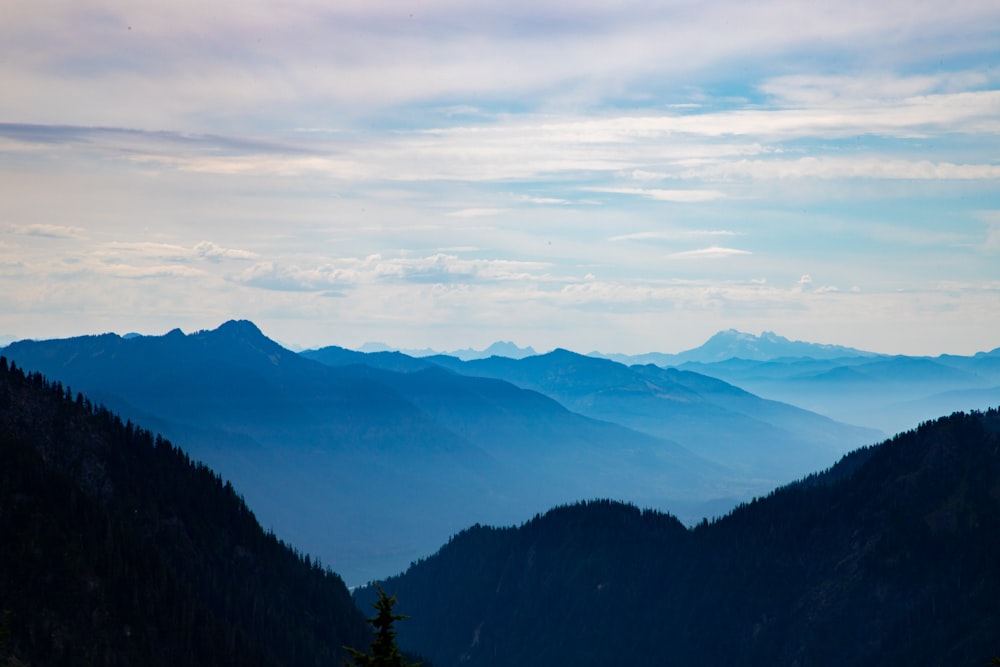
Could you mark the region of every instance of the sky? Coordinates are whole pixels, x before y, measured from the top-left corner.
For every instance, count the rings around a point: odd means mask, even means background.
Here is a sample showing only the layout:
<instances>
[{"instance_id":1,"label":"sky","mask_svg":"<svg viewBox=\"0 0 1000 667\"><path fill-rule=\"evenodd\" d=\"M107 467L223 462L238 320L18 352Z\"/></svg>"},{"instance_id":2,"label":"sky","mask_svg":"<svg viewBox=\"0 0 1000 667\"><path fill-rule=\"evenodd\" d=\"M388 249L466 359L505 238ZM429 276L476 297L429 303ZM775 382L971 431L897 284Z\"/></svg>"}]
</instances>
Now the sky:
<instances>
[{"instance_id":1,"label":"sky","mask_svg":"<svg viewBox=\"0 0 1000 667\"><path fill-rule=\"evenodd\" d=\"M790 338L902 354L967 354L1000 347L1000 4L993 0L763 1L533 0L287 1L0 0L0 341L108 332L153 334L214 328L230 318L252 319L269 336L295 349L378 341L399 348L482 348L499 339L546 349L635 353L688 350L720 330L773 331Z\"/></svg>"}]
</instances>

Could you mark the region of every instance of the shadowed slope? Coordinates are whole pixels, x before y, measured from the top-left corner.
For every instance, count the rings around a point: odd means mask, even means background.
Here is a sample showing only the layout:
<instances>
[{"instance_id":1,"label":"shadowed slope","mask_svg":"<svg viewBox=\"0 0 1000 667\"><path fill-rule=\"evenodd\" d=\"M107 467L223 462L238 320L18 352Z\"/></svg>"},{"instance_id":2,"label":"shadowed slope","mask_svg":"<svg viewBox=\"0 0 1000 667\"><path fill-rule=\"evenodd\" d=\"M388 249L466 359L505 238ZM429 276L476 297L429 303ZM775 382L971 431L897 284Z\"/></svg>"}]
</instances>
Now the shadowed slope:
<instances>
[{"instance_id":1,"label":"shadowed slope","mask_svg":"<svg viewBox=\"0 0 1000 667\"><path fill-rule=\"evenodd\" d=\"M955 414L846 457L829 471L783 488L713 523L688 531L671 517L615 503L597 502L556 509L517 528L473 527L454 537L439 553L382 584L400 597L399 610L414 619L400 633L401 643L430 657L438 666L687 665L818 665L985 664L995 652L1000 630L1000 570L996 566L1000 545L1000 411L983 414Z\"/></svg>"}]
</instances>

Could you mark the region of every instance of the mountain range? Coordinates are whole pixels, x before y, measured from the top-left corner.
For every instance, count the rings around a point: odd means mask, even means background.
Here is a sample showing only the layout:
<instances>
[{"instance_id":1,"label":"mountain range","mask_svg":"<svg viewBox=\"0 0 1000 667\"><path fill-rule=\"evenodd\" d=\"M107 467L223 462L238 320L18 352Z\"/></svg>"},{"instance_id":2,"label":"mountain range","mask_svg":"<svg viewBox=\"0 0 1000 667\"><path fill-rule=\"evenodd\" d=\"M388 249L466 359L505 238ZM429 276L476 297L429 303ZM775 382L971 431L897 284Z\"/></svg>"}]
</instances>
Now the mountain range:
<instances>
[{"instance_id":1,"label":"mountain range","mask_svg":"<svg viewBox=\"0 0 1000 667\"><path fill-rule=\"evenodd\" d=\"M936 357L882 356L874 357L849 357L833 359L787 358L757 361L736 358L710 363L687 362L677 367L714 377L775 400L792 402L799 407L820 412L829 417L894 433L940 415L960 410L981 409L1000 403L1000 348L969 356L943 355Z\"/></svg>"},{"instance_id":2,"label":"mountain range","mask_svg":"<svg viewBox=\"0 0 1000 667\"><path fill-rule=\"evenodd\" d=\"M896 665L987 665L1000 648L1000 567L1000 411L943 417L876 446L858 450L824 473L813 475L736 509L724 518L689 529L673 516L607 500L555 508L517 527L498 528L476 525L458 534L435 554L380 584L399 597L399 612L410 617L399 624L400 643L429 657L438 667L557 667L573 665L813 665L818 667ZM373 597L370 588L354 592L360 604Z\"/></svg>"},{"instance_id":3,"label":"mountain range","mask_svg":"<svg viewBox=\"0 0 1000 667\"><path fill-rule=\"evenodd\" d=\"M338 572L353 582L395 570L382 586L399 600L398 638L403 647L442 666L668 664L821 665L996 664L1000 629L1000 410L954 413L870 447L848 444L871 433L758 395L691 369L620 363L559 350L520 359L414 358L391 350L368 354L332 347L295 354L267 338L249 321L231 321L212 331L147 336L114 334L11 344L0 356L0 665L336 664L345 645L360 647L371 637ZM880 401L952 386L954 399L983 397L959 387L992 381L997 351L966 357L729 358L699 367L782 382L881 384ZM837 464L775 488L775 479L848 449ZM675 515L687 501L713 519ZM357 605L365 608L375 589L355 589Z\"/></svg>"},{"instance_id":4,"label":"mountain range","mask_svg":"<svg viewBox=\"0 0 1000 667\"><path fill-rule=\"evenodd\" d=\"M451 357L428 357L429 361L466 375L493 377L551 396L573 411L595 418L618 423L654 436L673 439L700 456L735 469L743 478L765 480L769 488L829 465L848 449L877 440L881 434L874 430L851 427L781 402L764 400L737 387L705 375L652 365L631 366L557 349L547 354L516 360L499 357L458 363Z\"/></svg>"},{"instance_id":5,"label":"mountain range","mask_svg":"<svg viewBox=\"0 0 1000 667\"><path fill-rule=\"evenodd\" d=\"M755 361L767 361L784 358L834 359L849 357L876 357L881 355L839 345L820 344L803 341L794 341L769 331L756 335L731 329L716 333L700 346L674 354L655 352L637 355L591 353L591 355L610 359L630 365L639 364L654 364L660 366L676 366L688 362L711 363L736 358Z\"/></svg>"},{"instance_id":6,"label":"mountain range","mask_svg":"<svg viewBox=\"0 0 1000 667\"><path fill-rule=\"evenodd\" d=\"M689 522L723 513L736 504L834 462L839 455L879 436L795 408L761 400L707 376L647 367L631 367L561 351L524 359L496 377L483 377L480 366L465 368L455 358L414 358L391 352L365 354L332 347L297 355L271 340L249 321L230 321L211 331L123 337L113 334L11 344L1 352L22 367L42 373L169 437L238 487L264 524L298 547L323 559L354 584L396 571L437 548L449 535L475 522L516 523L544 508L584 498L612 497L675 512Z\"/></svg>"},{"instance_id":7,"label":"mountain range","mask_svg":"<svg viewBox=\"0 0 1000 667\"><path fill-rule=\"evenodd\" d=\"M792 340L767 330L759 335L729 329L715 334L700 346L677 353L653 352L635 355L593 352L586 356L612 360L627 366L648 365L692 371L724 381L766 399L791 404L836 420L892 434L929 419L958 410L981 409L1000 403L1000 348L967 356L945 354L935 357L918 357L882 354L843 346ZM532 348L520 348L503 343L496 343L485 350L463 350L458 353L442 355L431 350L419 350L419 357L451 356L468 361L488 359L493 356L521 359L537 355L525 354Z\"/></svg>"}]
</instances>

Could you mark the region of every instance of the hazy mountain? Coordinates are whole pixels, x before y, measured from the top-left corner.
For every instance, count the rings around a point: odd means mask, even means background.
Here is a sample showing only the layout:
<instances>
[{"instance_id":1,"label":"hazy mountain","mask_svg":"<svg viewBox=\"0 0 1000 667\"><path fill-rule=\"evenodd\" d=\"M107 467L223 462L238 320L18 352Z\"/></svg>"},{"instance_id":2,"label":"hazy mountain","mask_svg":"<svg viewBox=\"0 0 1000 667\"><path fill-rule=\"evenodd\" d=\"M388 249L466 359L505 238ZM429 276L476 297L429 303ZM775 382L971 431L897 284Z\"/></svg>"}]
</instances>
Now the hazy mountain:
<instances>
[{"instance_id":1,"label":"hazy mountain","mask_svg":"<svg viewBox=\"0 0 1000 667\"><path fill-rule=\"evenodd\" d=\"M237 492L206 467L194 465L183 451L57 385L8 367L5 358L0 366L0 665L191 665L220 666L337 664L343 656L342 645L366 646L370 635L342 580L265 533Z\"/></svg>"},{"instance_id":2,"label":"hazy mountain","mask_svg":"<svg viewBox=\"0 0 1000 667\"><path fill-rule=\"evenodd\" d=\"M805 357L813 359L832 359L848 357L858 357L873 358L881 355L843 346L790 340L773 332L764 331L759 336L730 329L715 334L700 346L675 354L655 352L637 355L591 353L591 356L611 359L628 365L643 364L654 364L660 366L674 366L689 362L710 363L734 358L761 361L790 357Z\"/></svg>"},{"instance_id":3,"label":"hazy mountain","mask_svg":"<svg viewBox=\"0 0 1000 667\"><path fill-rule=\"evenodd\" d=\"M124 339L113 334L13 344L2 352L25 368L38 371L89 394L135 420L159 430L238 485L263 522L299 548L319 556L354 584L394 571L435 548L452 532L477 521L512 522L529 517L541 507L596 496L614 496L660 507L684 506L761 491L719 465L710 463L673 442L572 413L552 399L502 381L464 377L435 367L408 373L356 364L329 366L288 351L264 336L251 322L229 322L214 330L185 335L177 329L163 336ZM390 366L409 366L401 356L373 355ZM327 349L323 354L361 354Z\"/></svg>"},{"instance_id":4,"label":"hazy mountain","mask_svg":"<svg viewBox=\"0 0 1000 667\"><path fill-rule=\"evenodd\" d=\"M860 357L833 359L788 358L763 361L736 359L712 363L684 363L680 368L722 379L761 396L794 404L834 418L893 432L956 410L982 409L996 404L995 398L1000 392L1000 350L966 357L947 355L932 358L899 356L871 358Z\"/></svg>"},{"instance_id":5,"label":"hazy mountain","mask_svg":"<svg viewBox=\"0 0 1000 667\"><path fill-rule=\"evenodd\" d=\"M446 352L429 348L419 349L399 349L393 348L383 343L371 342L363 344L359 351L365 353L390 352L399 352L412 357L425 357L443 354L465 360L488 358L492 356L500 356L518 359L537 354L531 346L522 348L509 341L496 341L483 350L467 348Z\"/></svg>"},{"instance_id":6,"label":"hazy mountain","mask_svg":"<svg viewBox=\"0 0 1000 667\"><path fill-rule=\"evenodd\" d=\"M387 370L402 372L410 372L420 370L434 366L431 362L396 351L378 351L364 352L351 350L336 346L328 346L319 349L302 351L300 356L320 362L326 365L333 366L366 365Z\"/></svg>"},{"instance_id":7,"label":"hazy mountain","mask_svg":"<svg viewBox=\"0 0 1000 667\"><path fill-rule=\"evenodd\" d=\"M465 362L442 356L425 359L465 374L497 378L549 395L570 409L590 417L615 422L649 434L675 441L702 457L737 469L746 480L755 479L768 489L832 464L847 451L885 436L878 431L850 426L787 404L762 399L739 388L710 377L691 372L653 366L630 366L558 349L548 354L517 360L499 357Z\"/></svg>"},{"instance_id":8,"label":"hazy mountain","mask_svg":"<svg viewBox=\"0 0 1000 667\"><path fill-rule=\"evenodd\" d=\"M953 415L849 456L828 472L783 488L715 522L689 530L671 516L605 501L559 508L515 528L473 527L455 536L438 553L382 584L399 598L398 612L411 617L398 625L400 643L429 657L437 666L558 667L565 665L760 665L871 666L916 664L984 665L996 654L1000 627L1000 569L995 566L1000 543L1000 412ZM362 589L355 596L362 604L372 594Z\"/></svg>"}]
</instances>

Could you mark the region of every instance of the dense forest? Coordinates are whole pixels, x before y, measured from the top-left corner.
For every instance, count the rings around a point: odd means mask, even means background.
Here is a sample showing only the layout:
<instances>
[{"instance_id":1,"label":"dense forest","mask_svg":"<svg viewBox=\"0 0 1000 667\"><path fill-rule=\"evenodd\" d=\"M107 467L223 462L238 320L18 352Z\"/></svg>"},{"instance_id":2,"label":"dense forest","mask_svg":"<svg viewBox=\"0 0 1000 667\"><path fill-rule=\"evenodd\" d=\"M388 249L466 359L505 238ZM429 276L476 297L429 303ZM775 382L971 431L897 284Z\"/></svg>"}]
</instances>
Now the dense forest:
<instances>
[{"instance_id":1,"label":"dense forest","mask_svg":"<svg viewBox=\"0 0 1000 667\"><path fill-rule=\"evenodd\" d=\"M340 577L263 530L241 497L220 477L166 441L36 373L25 373L0 357L0 665L53 665L248 666L252 665L327 666L340 664L345 655L342 646L366 646L372 635Z\"/></svg>"},{"instance_id":2,"label":"dense forest","mask_svg":"<svg viewBox=\"0 0 1000 667\"><path fill-rule=\"evenodd\" d=\"M400 643L431 657L439 666L544 667L600 665L797 665L802 666L985 665L1000 649L1000 411L953 415L848 456L831 469L742 506L724 518L689 529L669 515L611 501L588 502L555 509L516 528L473 527L455 536L440 552L381 584L399 597L399 612L413 617L400 627ZM371 599L371 589L355 592L361 601Z\"/></svg>"}]
</instances>

